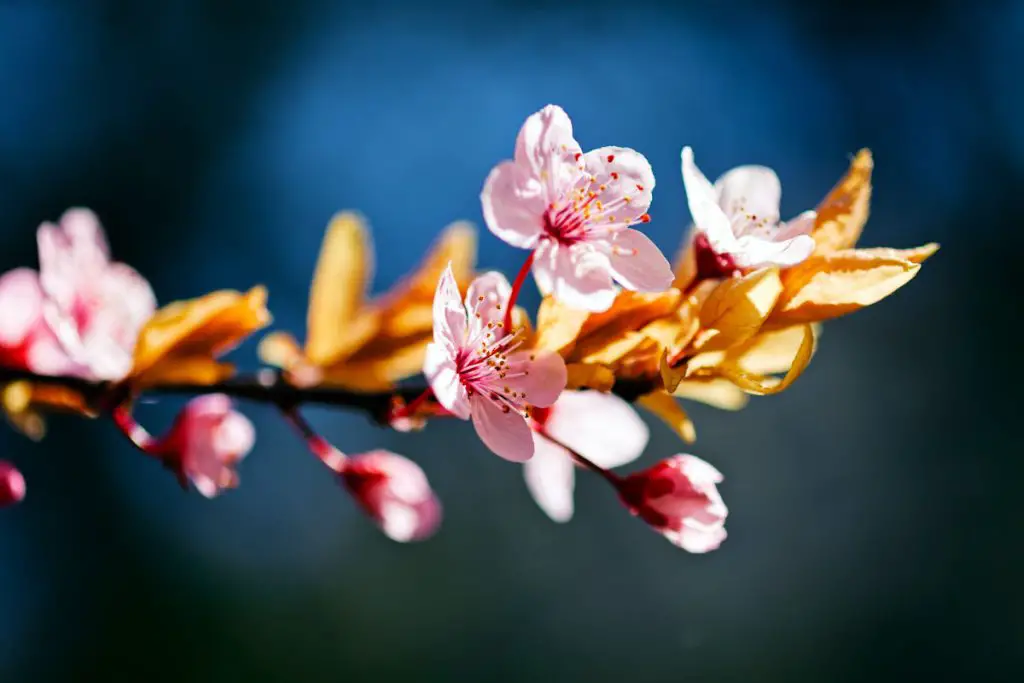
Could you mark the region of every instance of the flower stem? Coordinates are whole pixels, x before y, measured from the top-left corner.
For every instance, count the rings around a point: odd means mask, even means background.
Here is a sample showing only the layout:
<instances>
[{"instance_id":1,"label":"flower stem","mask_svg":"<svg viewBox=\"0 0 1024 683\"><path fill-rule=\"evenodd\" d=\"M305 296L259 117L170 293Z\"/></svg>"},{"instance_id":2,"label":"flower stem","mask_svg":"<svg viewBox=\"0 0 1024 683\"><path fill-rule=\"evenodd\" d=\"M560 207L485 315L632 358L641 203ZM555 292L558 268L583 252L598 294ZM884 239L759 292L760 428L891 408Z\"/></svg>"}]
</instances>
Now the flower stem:
<instances>
[{"instance_id":1,"label":"flower stem","mask_svg":"<svg viewBox=\"0 0 1024 683\"><path fill-rule=\"evenodd\" d=\"M510 334L512 330L512 318L514 309L520 292L531 269L536 252L531 250L523 265L519 271L512 285L511 291L504 319L503 328L506 334Z\"/></svg>"},{"instance_id":2,"label":"flower stem","mask_svg":"<svg viewBox=\"0 0 1024 683\"><path fill-rule=\"evenodd\" d=\"M111 409L111 418L121 433L127 438L140 450L150 455L159 456L159 442L142 427L133 417L128 403L121 403Z\"/></svg>"},{"instance_id":3,"label":"flower stem","mask_svg":"<svg viewBox=\"0 0 1024 683\"><path fill-rule=\"evenodd\" d=\"M544 437L565 449L577 464L599 475L615 488L617 489L621 482L621 478L611 470L602 467L582 455L562 442L556 439L545 431L542 431Z\"/></svg>"},{"instance_id":4,"label":"flower stem","mask_svg":"<svg viewBox=\"0 0 1024 683\"><path fill-rule=\"evenodd\" d=\"M296 408L281 410L287 422L293 426L302 438L310 451L330 469L335 472L342 472L346 458L344 454L317 433Z\"/></svg>"}]
</instances>

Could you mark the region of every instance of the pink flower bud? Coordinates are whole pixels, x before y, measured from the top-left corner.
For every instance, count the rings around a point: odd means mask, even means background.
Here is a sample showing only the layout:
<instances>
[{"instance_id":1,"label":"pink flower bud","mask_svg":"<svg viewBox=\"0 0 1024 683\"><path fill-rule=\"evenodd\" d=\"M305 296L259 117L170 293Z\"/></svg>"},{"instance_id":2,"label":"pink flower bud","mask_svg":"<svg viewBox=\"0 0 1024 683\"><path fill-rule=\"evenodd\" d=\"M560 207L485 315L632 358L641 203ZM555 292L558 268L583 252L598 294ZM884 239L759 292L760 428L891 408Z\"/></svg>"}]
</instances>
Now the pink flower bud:
<instances>
[{"instance_id":1,"label":"pink flower bud","mask_svg":"<svg viewBox=\"0 0 1024 683\"><path fill-rule=\"evenodd\" d=\"M441 521L441 505L432 490L425 474L417 464L404 457L385 450L377 450L350 457L345 461L340 475L343 483L366 513L371 516L388 537L399 542L423 540L435 532Z\"/></svg>"},{"instance_id":2,"label":"pink flower bud","mask_svg":"<svg viewBox=\"0 0 1024 683\"><path fill-rule=\"evenodd\" d=\"M175 472L183 486L190 480L199 492L208 498L214 497L224 489L237 487L238 477L235 467L248 453L254 445L255 433L252 423L243 415L233 409L231 400L221 393L193 398L180 413L169 434L154 446L154 452L162 458L166 466Z\"/></svg>"},{"instance_id":3,"label":"pink flower bud","mask_svg":"<svg viewBox=\"0 0 1024 683\"><path fill-rule=\"evenodd\" d=\"M9 462L0 460L0 507L6 507L19 502L25 497L26 489L25 481L23 475Z\"/></svg>"},{"instance_id":4,"label":"pink flower bud","mask_svg":"<svg viewBox=\"0 0 1024 683\"><path fill-rule=\"evenodd\" d=\"M726 537L724 525L728 511L715 486L724 479L717 469L695 456L680 454L659 462L649 469L631 475L623 479L619 487L620 496L632 513L641 518L675 545L693 553L703 553L717 548Z\"/></svg>"}]
</instances>

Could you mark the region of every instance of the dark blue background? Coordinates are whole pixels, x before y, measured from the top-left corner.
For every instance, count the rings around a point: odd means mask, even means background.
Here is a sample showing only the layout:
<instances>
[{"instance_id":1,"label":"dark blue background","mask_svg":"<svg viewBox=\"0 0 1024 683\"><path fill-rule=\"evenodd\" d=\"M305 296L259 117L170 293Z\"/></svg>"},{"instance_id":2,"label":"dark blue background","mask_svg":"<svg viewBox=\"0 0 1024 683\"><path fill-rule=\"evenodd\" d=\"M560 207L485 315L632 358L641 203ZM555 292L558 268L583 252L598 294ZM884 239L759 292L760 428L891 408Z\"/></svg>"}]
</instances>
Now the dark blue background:
<instances>
[{"instance_id":1,"label":"dark blue background","mask_svg":"<svg viewBox=\"0 0 1024 683\"><path fill-rule=\"evenodd\" d=\"M478 194L488 169L509 155L522 119L549 102L567 108L584 149L610 144L634 147L649 156L658 179L649 234L673 253L688 221L679 169L679 148L690 143L709 177L741 163L770 164L782 177L784 216L812 207L844 171L850 154L867 145L876 154L875 196L864 244L906 247L937 239L944 247L906 289L876 307L828 325L816 360L792 390L733 414L694 405L700 441L691 450L724 471L730 538L720 551L698 558L673 548L625 514L599 481L580 481L576 520L555 526L529 500L516 467L487 454L464 424L435 424L422 436L382 432L357 415L310 411L311 419L345 451L388 447L421 461L447 505L442 533L426 544L400 547L379 535L269 409L247 406L260 431L240 489L212 502L179 491L170 477L126 446L109 423L57 418L42 446L4 429L0 449L27 474L29 498L0 516L0 681L350 681L413 680L707 681L1020 680L1023 652L1019 490L1024 473L1019 412L1021 194L1024 178L1021 71L1024 4L1011 2L709 3L396 3L378 7L311 0L128 2L3 0L0 11L0 267L35 264L34 228L72 205L90 205L106 224L116 256L147 274L162 302L222 288L268 284L277 327L301 331L309 279L324 226L335 210L355 207L370 217L379 252L375 289L382 290L412 266L443 225L462 217L481 224ZM512 273L524 255L482 233L480 264ZM656 423L644 463L682 450L668 430ZM154 431L167 424L178 404L168 401L142 411ZM242 366L255 367L253 343L238 353Z\"/></svg>"}]
</instances>

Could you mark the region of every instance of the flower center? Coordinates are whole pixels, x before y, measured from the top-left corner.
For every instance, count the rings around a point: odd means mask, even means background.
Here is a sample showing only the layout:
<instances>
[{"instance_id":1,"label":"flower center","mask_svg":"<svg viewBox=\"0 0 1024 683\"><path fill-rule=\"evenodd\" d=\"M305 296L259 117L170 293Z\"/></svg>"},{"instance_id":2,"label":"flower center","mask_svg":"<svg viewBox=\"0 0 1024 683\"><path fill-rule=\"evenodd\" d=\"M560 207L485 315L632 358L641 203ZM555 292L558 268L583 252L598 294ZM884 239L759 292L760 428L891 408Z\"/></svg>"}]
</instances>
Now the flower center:
<instances>
[{"instance_id":1,"label":"flower center","mask_svg":"<svg viewBox=\"0 0 1024 683\"><path fill-rule=\"evenodd\" d=\"M633 200L632 195L620 193L619 174L613 171L610 176L615 186L610 193L607 183L598 184L595 176L585 173L581 175L576 187L564 197L549 204L542 217L542 226L545 237L565 246L569 246L588 239L596 232L608 232L637 221L646 222L650 220L646 213L636 217L627 210ZM636 184L637 192L643 192L643 185Z\"/></svg>"},{"instance_id":2,"label":"flower center","mask_svg":"<svg viewBox=\"0 0 1024 683\"><path fill-rule=\"evenodd\" d=\"M509 357L522 343L520 331L506 334L502 323L490 322L481 331L476 339L470 339L467 348L459 352L456 358L456 366L460 381L470 397L475 395L490 401L507 413L513 410L526 414L526 392L513 389L510 381L528 375L529 363L510 364Z\"/></svg>"}]
</instances>

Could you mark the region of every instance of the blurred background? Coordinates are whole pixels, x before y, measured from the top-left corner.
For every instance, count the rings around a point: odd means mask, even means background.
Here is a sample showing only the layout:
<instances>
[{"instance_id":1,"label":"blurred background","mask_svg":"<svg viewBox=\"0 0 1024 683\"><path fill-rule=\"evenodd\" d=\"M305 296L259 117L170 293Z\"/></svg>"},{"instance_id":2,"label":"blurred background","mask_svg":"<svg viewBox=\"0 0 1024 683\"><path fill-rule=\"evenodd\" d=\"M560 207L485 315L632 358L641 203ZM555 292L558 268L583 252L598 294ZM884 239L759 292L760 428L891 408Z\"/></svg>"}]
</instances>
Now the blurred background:
<instances>
[{"instance_id":1,"label":"blurred background","mask_svg":"<svg viewBox=\"0 0 1024 683\"><path fill-rule=\"evenodd\" d=\"M359 208L371 221L380 254L374 288L381 291L413 266L442 227L457 218L482 224L478 194L489 168L510 155L521 121L548 102L566 107L584 149L612 143L647 154L659 179L649 232L664 250L674 253L689 219L678 168L680 147L689 143L709 177L746 162L772 165L783 179L783 217L813 206L843 173L853 152L867 145L876 159L874 206L862 245L908 247L935 240L944 246L908 287L873 308L828 324L816 361L792 389L733 414L691 405L700 438L690 450L723 470L730 539L717 552L697 557L676 549L624 512L602 482L581 476L574 521L555 525L528 499L519 469L488 454L463 423L435 423L421 436L374 429L363 416L309 409L309 418L345 451L387 447L420 461L445 503L441 534L423 544L399 546L380 534L269 409L244 406L259 428L258 446L242 467L243 486L214 501L180 491L169 475L131 449L108 422L57 418L42 445L0 429L0 452L26 473L27 501L0 514L0 681L476 681L761 681L1020 680L1024 669L1024 597L1020 497L1024 448L1011 352L1019 352L1022 310L1015 278L1024 173L1023 2L696 3L508 2L351 4L321 0L176 0L172 2L0 0L0 267L36 266L35 227L73 205L90 206L104 221L116 256L148 275L161 301L265 282L279 329L303 329L307 289L324 227L337 209ZM523 254L482 233L480 266L514 272ZM682 449L668 429L654 422L644 465ZM167 399L141 413L152 430L161 432L181 404ZM253 343L235 356L243 367L256 367Z\"/></svg>"}]
</instances>

